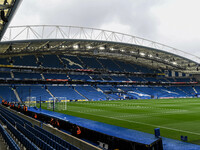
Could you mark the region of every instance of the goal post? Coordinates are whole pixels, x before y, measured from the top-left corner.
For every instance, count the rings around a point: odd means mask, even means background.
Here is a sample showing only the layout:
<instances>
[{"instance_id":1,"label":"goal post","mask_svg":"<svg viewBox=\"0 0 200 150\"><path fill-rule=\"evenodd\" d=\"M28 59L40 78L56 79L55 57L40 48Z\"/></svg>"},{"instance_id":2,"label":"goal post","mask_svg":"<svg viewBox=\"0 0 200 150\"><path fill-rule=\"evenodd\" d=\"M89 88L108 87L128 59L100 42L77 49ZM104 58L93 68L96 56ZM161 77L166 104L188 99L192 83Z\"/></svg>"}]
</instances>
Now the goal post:
<instances>
[{"instance_id":1,"label":"goal post","mask_svg":"<svg viewBox=\"0 0 200 150\"><path fill-rule=\"evenodd\" d=\"M26 106L31 107L36 107L37 100L36 102L36 97L26 97L26 101L24 102Z\"/></svg>"},{"instance_id":2,"label":"goal post","mask_svg":"<svg viewBox=\"0 0 200 150\"><path fill-rule=\"evenodd\" d=\"M63 110L67 110L67 102L66 97L51 97L53 98L49 98L47 106L47 109L59 111Z\"/></svg>"}]
</instances>

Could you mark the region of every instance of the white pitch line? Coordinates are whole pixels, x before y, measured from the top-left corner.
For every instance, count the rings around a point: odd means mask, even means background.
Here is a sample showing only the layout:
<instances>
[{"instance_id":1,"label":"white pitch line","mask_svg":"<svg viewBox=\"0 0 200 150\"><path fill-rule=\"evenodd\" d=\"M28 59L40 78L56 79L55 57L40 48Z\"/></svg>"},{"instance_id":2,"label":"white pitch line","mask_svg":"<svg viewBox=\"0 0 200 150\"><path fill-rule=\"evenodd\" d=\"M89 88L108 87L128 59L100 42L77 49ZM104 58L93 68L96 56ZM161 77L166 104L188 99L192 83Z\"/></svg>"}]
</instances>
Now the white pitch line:
<instances>
[{"instance_id":1,"label":"white pitch line","mask_svg":"<svg viewBox=\"0 0 200 150\"><path fill-rule=\"evenodd\" d=\"M106 117L102 115L99 115L87 113L79 112L80 113L86 114L90 115L97 116L105 118L109 118L122 121L130 122L144 125L155 127L157 127L170 130L174 130L175 131L187 133L196 135L200 135L200 133L197 133L189 131L177 129L167 127L156 125L146 123L135 121L126 120L113 117L110 117L106 116ZM72 111L75 112L77 111Z\"/></svg>"}]
</instances>

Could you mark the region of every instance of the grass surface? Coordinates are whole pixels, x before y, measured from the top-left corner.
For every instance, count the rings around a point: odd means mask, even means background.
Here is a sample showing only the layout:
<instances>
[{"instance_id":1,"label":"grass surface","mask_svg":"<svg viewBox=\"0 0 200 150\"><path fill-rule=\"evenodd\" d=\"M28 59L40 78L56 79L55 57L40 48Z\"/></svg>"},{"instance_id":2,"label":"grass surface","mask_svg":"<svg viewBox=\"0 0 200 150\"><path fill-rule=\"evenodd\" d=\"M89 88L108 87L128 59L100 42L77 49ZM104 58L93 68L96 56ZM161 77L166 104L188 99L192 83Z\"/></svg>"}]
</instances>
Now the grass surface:
<instances>
[{"instance_id":1,"label":"grass surface","mask_svg":"<svg viewBox=\"0 0 200 150\"><path fill-rule=\"evenodd\" d=\"M135 100L113 101L107 101L85 102L73 102L67 103L67 110L61 111L57 111L57 112L79 117L97 121L102 122L109 124L127 128L141 131L149 133L154 134L154 128L160 128L161 136L180 140L180 136L183 135L187 136L190 143L200 144L200 98L194 98L192 99L174 99L152 100ZM43 109L47 109L47 104L43 104L42 107Z\"/></svg>"}]
</instances>

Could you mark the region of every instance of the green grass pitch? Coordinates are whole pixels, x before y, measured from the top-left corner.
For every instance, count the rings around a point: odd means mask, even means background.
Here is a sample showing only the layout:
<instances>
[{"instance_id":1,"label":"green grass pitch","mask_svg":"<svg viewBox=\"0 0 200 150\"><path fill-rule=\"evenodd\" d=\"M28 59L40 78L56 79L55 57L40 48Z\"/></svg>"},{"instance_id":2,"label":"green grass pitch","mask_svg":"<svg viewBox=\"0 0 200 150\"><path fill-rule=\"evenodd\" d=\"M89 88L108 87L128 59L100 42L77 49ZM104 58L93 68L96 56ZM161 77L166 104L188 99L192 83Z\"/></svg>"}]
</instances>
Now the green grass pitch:
<instances>
[{"instance_id":1,"label":"green grass pitch","mask_svg":"<svg viewBox=\"0 0 200 150\"><path fill-rule=\"evenodd\" d=\"M134 100L112 101L107 101L85 102L67 102L67 110L56 110L57 112L79 117L97 121L102 122L109 124L127 128L149 133L154 134L154 128L160 128L161 136L180 140L180 135L188 136L188 141L196 144L200 144L200 98L187 98L183 99L169 99L147 100ZM43 109L47 109L47 104L43 104L42 107Z\"/></svg>"}]
</instances>

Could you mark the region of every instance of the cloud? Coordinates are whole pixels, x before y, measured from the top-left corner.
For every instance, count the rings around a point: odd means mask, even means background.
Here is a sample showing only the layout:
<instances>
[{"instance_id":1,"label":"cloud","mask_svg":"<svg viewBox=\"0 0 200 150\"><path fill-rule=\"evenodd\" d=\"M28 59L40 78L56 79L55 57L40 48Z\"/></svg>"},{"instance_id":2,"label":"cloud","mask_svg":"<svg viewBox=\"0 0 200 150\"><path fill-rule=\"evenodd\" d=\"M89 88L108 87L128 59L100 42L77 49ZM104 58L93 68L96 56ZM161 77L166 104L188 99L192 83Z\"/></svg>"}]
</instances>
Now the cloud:
<instances>
[{"instance_id":1,"label":"cloud","mask_svg":"<svg viewBox=\"0 0 200 150\"><path fill-rule=\"evenodd\" d=\"M200 21L198 21L198 15L200 11L198 8L199 4L199 0L190 0L192 1L184 0L136 0L138 1L128 0L124 1L120 0L41 0L24 0L10 25L52 24L50 25L67 25L88 27L97 28L101 28L129 34L141 37L162 43L197 54L200 54L198 51L199 45L198 39L200 38L200 31L199 29Z\"/></svg>"},{"instance_id":2,"label":"cloud","mask_svg":"<svg viewBox=\"0 0 200 150\"><path fill-rule=\"evenodd\" d=\"M80 26L90 27L97 28L101 28L106 27L106 24L115 24L112 22L117 22L118 26L119 30L123 32L124 30L119 28L121 26L127 26L131 30L126 30L132 34L147 37L152 37L152 35L155 35L156 29L157 20L152 16L150 11L152 6L157 4L159 1L153 0L155 1L147 2L146 0L142 0L133 2L132 0L128 0L124 1L120 0L63 0L30 0L28 1L24 1L18 11L16 16L12 22L12 25L41 24L71 25Z\"/></svg>"}]
</instances>

